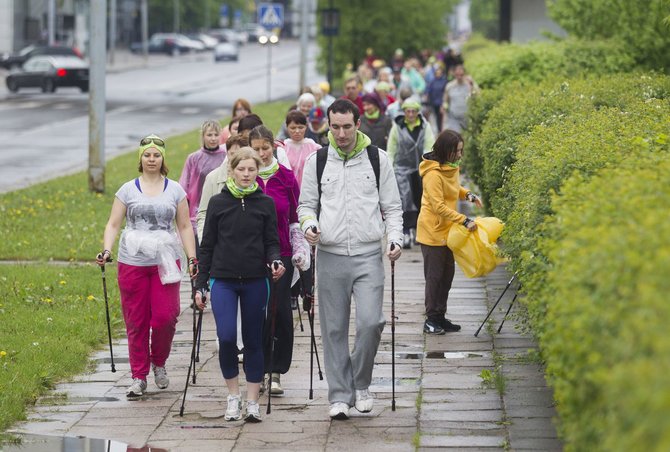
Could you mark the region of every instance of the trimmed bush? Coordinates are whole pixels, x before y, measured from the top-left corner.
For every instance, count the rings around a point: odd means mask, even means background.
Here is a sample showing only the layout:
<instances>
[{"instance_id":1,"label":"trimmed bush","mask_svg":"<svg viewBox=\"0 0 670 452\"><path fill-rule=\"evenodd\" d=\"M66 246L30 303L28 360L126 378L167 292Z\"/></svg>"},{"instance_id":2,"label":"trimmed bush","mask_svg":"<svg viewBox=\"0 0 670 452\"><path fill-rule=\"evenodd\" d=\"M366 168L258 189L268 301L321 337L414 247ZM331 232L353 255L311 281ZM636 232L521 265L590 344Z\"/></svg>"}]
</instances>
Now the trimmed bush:
<instances>
[{"instance_id":1,"label":"trimmed bush","mask_svg":"<svg viewBox=\"0 0 670 452\"><path fill-rule=\"evenodd\" d=\"M667 384L670 371L670 338L667 333L670 316L670 279L667 274L670 269L670 222L670 160L667 154L651 151L654 145L639 153L634 151L621 165L604 169L589 179L577 174L567 180L560 195L554 198L555 217L545 229L546 238L540 242L540 252L547 256L550 264L543 286L525 286L530 313L539 321L535 325L547 364L549 380L553 387L567 450L614 451L665 451L670 449L670 389Z\"/></svg>"}]
</instances>

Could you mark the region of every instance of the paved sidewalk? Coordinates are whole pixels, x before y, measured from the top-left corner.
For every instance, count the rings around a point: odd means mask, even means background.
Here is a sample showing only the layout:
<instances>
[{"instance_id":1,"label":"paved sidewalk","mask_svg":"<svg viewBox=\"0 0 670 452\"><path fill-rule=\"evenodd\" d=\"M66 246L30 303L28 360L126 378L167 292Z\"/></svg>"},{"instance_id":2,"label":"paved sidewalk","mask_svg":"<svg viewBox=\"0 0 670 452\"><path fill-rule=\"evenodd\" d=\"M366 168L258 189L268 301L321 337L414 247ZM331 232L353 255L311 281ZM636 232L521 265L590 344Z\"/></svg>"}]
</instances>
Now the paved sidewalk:
<instances>
[{"instance_id":1,"label":"paved sidewalk","mask_svg":"<svg viewBox=\"0 0 670 452\"><path fill-rule=\"evenodd\" d=\"M378 450L388 451L443 450L491 451L496 450L562 450L551 420L554 415L551 391L546 387L541 367L527 352L536 346L531 340L518 334L512 320L507 320L501 333L492 338L490 327L484 327L477 339L473 335L509 279L503 265L486 278L468 279L458 270L449 301L449 318L463 326L462 332L427 337L422 334L423 316L423 274L421 255L417 247L405 252L396 266L396 369L395 388L396 412L391 411L391 383L390 266L386 265L386 312L388 321L376 361L371 390L376 396L374 412L360 415L354 408L348 421L329 420L326 382L314 377L314 399L309 401L309 325L303 312L304 333L297 322L293 367L282 379L285 396L272 398L272 414L265 415L266 396L261 397L263 423L224 422L226 391L215 351L215 330L211 310L205 312L200 361L197 367L197 384L188 388L184 417L179 414L191 347L192 327L188 282L182 285L182 312L171 356L167 364L171 384L167 390L157 390L150 375L148 395L140 401L126 401L125 390L130 381L125 340L117 341L114 348L117 373L111 373L108 350L97 353L95 370L55 389L53 395L43 398L30 413L28 421L15 427L14 432L111 439L138 447L146 445L171 451L246 451L270 449L274 451L327 451ZM494 376L498 365L505 386L502 396L495 387L485 387L480 374L487 368ZM513 294L510 289L494 314L496 330ZM317 317L317 343L321 346Z\"/></svg>"}]
</instances>

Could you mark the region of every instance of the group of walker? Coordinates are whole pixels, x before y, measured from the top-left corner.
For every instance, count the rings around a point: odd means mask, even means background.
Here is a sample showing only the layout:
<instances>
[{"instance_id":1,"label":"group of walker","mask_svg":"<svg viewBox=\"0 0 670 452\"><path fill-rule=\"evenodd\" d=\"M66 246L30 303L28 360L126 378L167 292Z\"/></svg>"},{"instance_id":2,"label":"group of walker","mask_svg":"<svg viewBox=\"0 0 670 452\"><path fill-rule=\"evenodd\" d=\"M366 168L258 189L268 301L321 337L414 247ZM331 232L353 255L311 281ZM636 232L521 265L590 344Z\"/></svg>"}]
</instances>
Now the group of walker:
<instances>
[{"instance_id":1,"label":"group of walker","mask_svg":"<svg viewBox=\"0 0 670 452\"><path fill-rule=\"evenodd\" d=\"M125 217L126 226L121 235L117 260L121 304L126 326L132 382L126 393L129 399L141 397L147 389L147 376L151 367L159 390L169 385L165 364L172 345L179 309L182 247L188 258L188 271L194 284L194 305L202 311L210 301L219 343L219 363L229 392L225 420L261 421L258 402L266 373L268 397L281 391L279 376L287 372L292 359L293 323L290 295L294 266L304 280L303 294L312 303L314 281L307 277L315 272L324 366L328 384L329 416L333 419L348 419L352 407L365 414L373 410L374 399L370 389L374 362L385 323L383 308L384 273L381 244L386 235L386 255L393 264L400 256L403 248L403 209L391 158L360 131L360 110L348 99L337 99L327 109L329 146L304 145L305 116L288 113L286 124L290 139L279 149L271 133L249 109L238 125L244 134L229 137L223 150L215 140L220 130L217 122L206 122L202 129L203 149L189 156L181 181L185 187L167 178L166 151L164 140L152 134L139 142L139 176L123 185L116 194L97 263L104 267ZM434 335L461 329L444 317L454 269L454 259L446 244L446 234L452 225L461 223L473 232L477 224L456 211L458 199L480 203L479 199L460 186L458 166L464 142L458 133L446 130L439 135L429 154L415 148L421 166L423 188L417 238L422 248L426 281L426 321L423 332ZM246 390L245 415L239 383L238 334L241 329ZM349 326L352 298L356 304L356 334L353 350L349 349ZM189 186L189 177L206 165L212 173ZM311 345L315 351L316 343L312 332Z\"/></svg>"}]
</instances>

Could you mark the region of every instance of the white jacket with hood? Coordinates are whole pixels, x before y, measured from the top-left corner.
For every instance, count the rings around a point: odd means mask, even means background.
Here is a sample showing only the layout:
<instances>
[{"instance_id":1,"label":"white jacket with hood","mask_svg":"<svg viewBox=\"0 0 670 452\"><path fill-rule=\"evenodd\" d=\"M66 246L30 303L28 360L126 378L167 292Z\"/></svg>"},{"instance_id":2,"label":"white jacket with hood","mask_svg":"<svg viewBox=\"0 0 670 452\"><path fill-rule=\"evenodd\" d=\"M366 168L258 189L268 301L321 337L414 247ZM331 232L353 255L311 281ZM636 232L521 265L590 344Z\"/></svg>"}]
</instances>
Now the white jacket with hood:
<instances>
[{"instance_id":1,"label":"white jacket with hood","mask_svg":"<svg viewBox=\"0 0 670 452\"><path fill-rule=\"evenodd\" d=\"M379 150L380 169L379 190L377 190L376 180L372 166L365 148L370 144L370 138L358 130L356 144L352 158L345 160L333 146L332 141L328 148L328 155L321 181L322 193L318 218L319 202L318 185L316 171L317 153L312 154L305 163L298 209L298 214L302 230L306 231L313 226L318 226L321 231L319 249L336 255L359 255L379 250L381 240L386 233L390 242L401 244L403 239L402 224L402 208L396 181L392 166L385 151Z\"/></svg>"}]
</instances>

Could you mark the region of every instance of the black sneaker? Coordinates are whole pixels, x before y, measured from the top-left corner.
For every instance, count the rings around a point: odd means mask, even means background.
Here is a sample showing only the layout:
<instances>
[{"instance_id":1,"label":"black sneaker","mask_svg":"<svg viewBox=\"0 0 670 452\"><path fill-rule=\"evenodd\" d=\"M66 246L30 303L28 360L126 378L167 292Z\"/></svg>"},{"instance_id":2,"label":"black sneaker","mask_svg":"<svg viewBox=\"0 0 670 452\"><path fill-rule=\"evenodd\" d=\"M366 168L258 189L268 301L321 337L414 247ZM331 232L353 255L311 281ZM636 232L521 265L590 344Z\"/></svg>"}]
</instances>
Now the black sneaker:
<instances>
[{"instance_id":1,"label":"black sneaker","mask_svg":"<svg viewBox=\"0 0 670 452\"><path fill-rule=\"evenodd\" d=\"M431 319L427 319L424 324L424 328L423 329L424 333L428 334L437 335L444 335L445 331L442 327L439 322Z\"/></svg>"},{"instance_id":2,"label":"black sneaker","mask_svg":"<svg viewBox=\"0 0 670 452\"><path fill-rule=\"evenodd\" d=\"M457 324L452 323L449 319L443 318L440 321L440 325L445 332L456 332L461 330L461 326Z\"/></svg>"}]
</instances>

